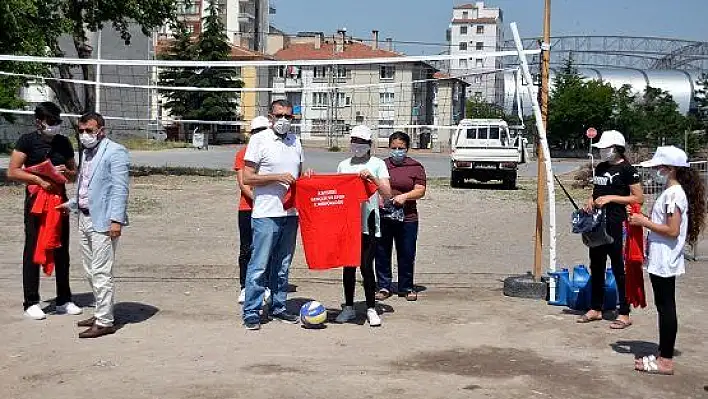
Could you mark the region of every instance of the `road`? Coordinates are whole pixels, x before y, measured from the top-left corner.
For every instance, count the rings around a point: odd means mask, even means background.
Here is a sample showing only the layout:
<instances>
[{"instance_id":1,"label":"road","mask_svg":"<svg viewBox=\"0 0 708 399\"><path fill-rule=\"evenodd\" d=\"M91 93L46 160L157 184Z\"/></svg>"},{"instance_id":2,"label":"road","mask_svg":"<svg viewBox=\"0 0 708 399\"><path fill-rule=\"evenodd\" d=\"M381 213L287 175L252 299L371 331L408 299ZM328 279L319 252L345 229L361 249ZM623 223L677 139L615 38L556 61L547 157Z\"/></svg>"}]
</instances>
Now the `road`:
<instances>
[{"instance_id":1,"label":"road","mask_svg":"<svg viewBox=\"0 0 708 399\"><path fill-rule=\"evenodd\" d=\"M179 149L160 151L131 151L132 162L134 165L155 167L167 166L190 167L197 167L215 169L230 169L233 164L234 155L239 147L229 146L212 146L207 150L185 149ZM318 172L327 173L335 172L337 163L349 156L347 152L337 153L329 152L321 149L305 148L305 166ZM449 177L449 156L442 154L417 153L411 155L423 164L429 177ZM584 160L556 160L553 167L557 175L567 173L577 168L585 162ZM520 177L533 177L537 175L536 163L532 162L521 166L519 172ZM7 168L8 157L0 157L0 168ZM378 155L385 156L383 149Z\"/></svg>"}]
</instances>

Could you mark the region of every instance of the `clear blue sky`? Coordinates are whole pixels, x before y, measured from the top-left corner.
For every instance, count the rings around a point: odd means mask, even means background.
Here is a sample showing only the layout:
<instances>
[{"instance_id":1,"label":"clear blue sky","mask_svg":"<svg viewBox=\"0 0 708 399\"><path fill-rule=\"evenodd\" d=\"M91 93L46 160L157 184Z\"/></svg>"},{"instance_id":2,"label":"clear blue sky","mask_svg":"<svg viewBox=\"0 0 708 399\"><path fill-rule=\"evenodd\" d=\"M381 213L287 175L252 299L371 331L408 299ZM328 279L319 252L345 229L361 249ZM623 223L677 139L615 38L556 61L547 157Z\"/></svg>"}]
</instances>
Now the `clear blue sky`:
<instances>
[{"instance_id":1,"label":"clear blue sky","mask_svg":"<svg viewBox=\"0 0 708 399\"><path fill-rule=\"evenodd\" d=\"M346 27L351 36L368 38L372 29L379 29L381 38L390 37L398 41L415 41L445 44L445 31L449 24L453 5L473 2L445 0L271 0L278 12L273 18L274 25L290 34L300 31L322 31L333 34L338 28ZM552 0L552 35L616 35L664 37L708 41L708 0ZM501 7L504 12L504 23L507 31L510 22L518 22L522 37L541 35L543 16L543 0L496 0L484 2L487 6ZM396 49L413 55L439 53L443 48L431 46L406 46L397 44Z\"/></svg>"}]
</instances>

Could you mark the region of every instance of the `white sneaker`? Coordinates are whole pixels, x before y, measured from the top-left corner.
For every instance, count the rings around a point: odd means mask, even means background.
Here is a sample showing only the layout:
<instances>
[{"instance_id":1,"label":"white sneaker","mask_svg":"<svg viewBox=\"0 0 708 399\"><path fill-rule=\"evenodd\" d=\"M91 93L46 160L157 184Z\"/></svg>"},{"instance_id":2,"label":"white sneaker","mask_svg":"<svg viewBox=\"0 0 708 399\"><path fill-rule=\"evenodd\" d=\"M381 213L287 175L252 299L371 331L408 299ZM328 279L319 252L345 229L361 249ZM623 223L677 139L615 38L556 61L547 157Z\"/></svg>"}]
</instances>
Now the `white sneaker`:
<instances>
[{"instance_id":1,"label":"white sneaker","mask_svg":"<svg viewBox=\"0 0 708 399\"><path fill-rule=\"evenodd\" d=\"M271 302L271 291L269 288L265 288L264 299L263 304L265 305L269 305Z\"/></svg>"},{"instance_id":2,"label":"white sneaker","mask_svg":"<svg viewBox=\"0 0 708 399\"><path fill-rule=\"evenodd\" d=\"M381 326L381 320L375 308L370 308L368 309L367 310L367 318L368 322L371 327L376 327Z\"/></svg>"},{"instance_id":3,"label":"white sneaker","mask_svg":"<svg viewBox=\"0 0 708 399\"><path fill-rule=\"evenodd\" d=\"M46 318L46 315L42 309L39 305L40 304L35 304L26 309L24 313L25 317L27 317L34 320L42 320Z\"/></svg>"},{"instance_id":4,"label":"white sneaker","mask_svg":"<svg viewBox=\"0 0 708 399\"><path fill-rule=\"evenodd\" d=\"M345 323L356 319L356 313L353 307L354 306L344 306L343 309L337 317L336 316L335 322L338 323Z\"/></svg>"},{"instance_id":5,"label":"white sneaker","mask_svg":"<svg viewBox=\"0 0 708 399\"><path fill-rule=\"evenodd\" d=\"M82 309L72 302L67 302L66 304L58 306L56 306L56 314L60 314L79 315L83 313Z\"/></svg>"},{"instance_id":6,"label":"white sneaker","mask_svg":"<svg viewBox=\"0 0 708 399\"><path fill-rule=\"evenodd\" d=\"M239 304L243 304L245 301L245 288L242 288L240 291L239 297L238 298L238 302Z\"/></svg>"}]
</instances>

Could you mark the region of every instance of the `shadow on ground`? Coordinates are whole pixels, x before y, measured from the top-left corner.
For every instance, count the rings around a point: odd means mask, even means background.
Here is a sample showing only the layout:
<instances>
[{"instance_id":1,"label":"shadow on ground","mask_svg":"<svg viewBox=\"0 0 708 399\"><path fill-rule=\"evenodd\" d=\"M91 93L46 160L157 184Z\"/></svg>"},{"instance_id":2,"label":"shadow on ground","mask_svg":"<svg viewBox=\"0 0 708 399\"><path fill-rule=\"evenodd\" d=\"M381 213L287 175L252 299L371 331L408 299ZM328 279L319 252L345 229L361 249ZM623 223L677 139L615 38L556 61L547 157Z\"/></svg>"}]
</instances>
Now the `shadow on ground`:
<instances>
[{"instance_id":1,"label":"shadow on ground","mask_svg":"<svg viewBox=\"0 0 708 399\"><path fill-rule=\"evenodd\" d=\"M632 340L628 341L621 340L609 345L616 353L625 354L633 354L635 358L638 358L650 355L656 355L659 349L657 344L652 342ZM677 357L681 355L680 351L674 349L674 356Z\"/></svg>"}]
</instances>

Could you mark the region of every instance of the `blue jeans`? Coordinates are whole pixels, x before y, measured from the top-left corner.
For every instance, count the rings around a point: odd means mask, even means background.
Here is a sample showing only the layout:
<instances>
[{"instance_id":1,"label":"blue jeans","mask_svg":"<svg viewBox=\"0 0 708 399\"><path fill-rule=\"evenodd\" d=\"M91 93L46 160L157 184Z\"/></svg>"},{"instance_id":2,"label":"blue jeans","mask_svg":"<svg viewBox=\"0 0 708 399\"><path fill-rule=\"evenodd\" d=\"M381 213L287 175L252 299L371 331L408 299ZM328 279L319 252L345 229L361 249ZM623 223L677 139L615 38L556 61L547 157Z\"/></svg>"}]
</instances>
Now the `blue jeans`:
<instances>
[{"instance_id":1,"label":"blue jeans","mask_svg":"<svg viewBox=\"0 0 708 399\"><path fill-rule=\"evenodd\" d=\"M252 255L247 268L245 292L245 302L243 308L243 322L259 322L265 289L264 280L266 270L270 268L269 287L271 291L272 304L270 310L272 314L280 314L286 310L289 270L295 248L298 224L298 216L289 216L285 217L265 218L252 218Z\"/></svg>"},{"instance_id":2,"label":"blue jeans","mask_svg":"<svg viewBox=\"0 0 708 399\"><path fill-rule=\"evenodd\" d=\"M378 285L379 289L384 289L392 292L392 268L391 263L392 253L394 242L396 248L398 268L398 292L403 293L414 292L414 270L418 230L419 223L417 221L411 222L398 222L389 220L382 218L381 223L381 233L382 237L378 240L375 262Z\"/></svg>"}]
</instances>

